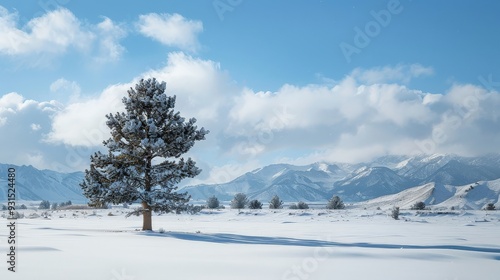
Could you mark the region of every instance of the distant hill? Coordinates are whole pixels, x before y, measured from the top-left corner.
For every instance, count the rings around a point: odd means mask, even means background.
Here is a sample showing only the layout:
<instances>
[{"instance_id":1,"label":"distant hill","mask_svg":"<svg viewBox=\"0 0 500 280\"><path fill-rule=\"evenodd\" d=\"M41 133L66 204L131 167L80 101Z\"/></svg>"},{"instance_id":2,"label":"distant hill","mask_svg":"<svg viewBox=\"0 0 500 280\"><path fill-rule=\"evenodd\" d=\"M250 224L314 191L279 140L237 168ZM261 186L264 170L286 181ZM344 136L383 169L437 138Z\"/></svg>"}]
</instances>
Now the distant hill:
<instances>
[{"instance_id":1,"label":"distant hill","mask_svg":"<svg viewBox=\"0 0 500 280\"><path fill-rule=\"evenodd\" d=\"M459 186L445 185L430 183L405 190L396 194L379 197L371 200L355 203L354 206L362 208L373 209L380 207L382 209L388 209L397 206L403 209L408 209L416 203L421 201L425 203L433 209L438 209L448 210L453 208L456 209L476 210L484 208L487 203L494 203L498 209L500 206L500 179L490 181L481 181L476 183Z\"/></svg>"},{"instance_id":2,"label":"distant hill","mask_svg":"<svg viewBox=\"0 0 500 280\"><path fill-rule=\"evenodd\" d=\"M342 197L348 201L356 201L369 199L383 195L391 194L399 192L411 186L411 180L399 175L394 171L386 167L367 167L365 166L348 175L345 179L335 182L332 195L337 195Z\"/></svg>"},{"instance_id":3,"label":"distant hill","mask_svg":"<svg viewBox=\"0 0 500 280\"><path fill-rule=\"evenodd\" d=\"M325 201L333 195L338 195L345 201L350 203L368 200L387 195L396 194L414 187L432 183L439 187L433 191L445 193L446 186L461 186L482 181L492 181L500 178L500 154L494 154L478 157L464 157L453 155L434 154L411 157L399 156L386 156L378 158L370 162L356 164L336 163L318 163L302 166L298 166L286 164L275 164L263 167L243 175L229 182L220 184L207 184L183 187L183 190L189 192L195 200L204 200L213 194L221 200L231 200L235 193L242 192L252 199L257 199L267 202L272 196L277 195L283 200L288 202L303 201Z\"/></svg>"},{"instance_id":4,"label":"distant hill","mask_svg":"<svg viewBox=\"0 0 500 280\"><path fill-rule=\"evenodd\" d=\"M70 200L77 203L83 203L87 201L83 195L79 183L81 183L84 177L84 172L65 173L61 173L49 170L39 170L31 166L20 166L0 164L0 184L7 187L7 170L11 167L16 168L16 199L21 200L29 200L33 201L42 200L48 200L52 202L62 202ZM7 194L5 190L0 193L0 202L7 200Z\"/></svg>"},{"instance_id":5,"label":"distant hill","mask_svg":"<svg viewBox=\"0 0 500 280\"><path fill-rule=\"evenodd\" d=\"M424 201L428 204L444 207L453 206L470 209L480 208L488 201L498 203L500 179L500 154L494 154L478 157L462 157L454 155L437 155L411 157L397 156L384 156L369 162L355 164L322 162L301 166L286 164L273 164L246 173L229 182L218 184L207 184L183 187L180 191L188 191L193 199L203 201L214 194L220 201L230 201L237 192L245 193L251 199L257 199L267 203L274 195L278 195L285 202L305 201L310 202L326 201L334 195L338 195L347 203L364 202L368 208L374 205L391 205L400 200L405 202L397 203L405 207L416 201ZM76 203L87 203L86 199L83 195L79 185L84 177L84 172L63 173L47 170L39 170L31 166L17 166L0 164L0 184L7 186L7 171L10 166L16 168L16 178L17 200L48 200L52 202L61 202L70 200ZM6 200L7 192L3 191L0 194L0 202Z\"/></svg>"}]
</instances>

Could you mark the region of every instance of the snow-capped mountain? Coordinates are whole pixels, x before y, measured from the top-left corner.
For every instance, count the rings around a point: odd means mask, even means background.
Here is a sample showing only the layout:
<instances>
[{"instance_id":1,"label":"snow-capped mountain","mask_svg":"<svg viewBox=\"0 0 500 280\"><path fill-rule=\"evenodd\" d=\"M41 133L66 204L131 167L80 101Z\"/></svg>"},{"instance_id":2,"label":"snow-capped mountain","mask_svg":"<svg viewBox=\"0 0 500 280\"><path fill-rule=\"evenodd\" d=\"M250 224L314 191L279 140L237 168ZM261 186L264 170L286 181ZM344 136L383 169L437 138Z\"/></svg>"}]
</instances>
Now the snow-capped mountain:
<instances>
[{"instance_id":1,"label":"snow-capped mountain","mask_svg":"<svg viewBox=\"0 0 500 280\"><path fill-rule=\"evenodd\" d=\"M458 186L429 183L419 186L410 188L398 193L380 197L366 201L355 203L354 206L370 209L380 208L383 209L389 209L395 206L405 209L409 209L416 203L421 201L432 208L437 210L462 209L483 209L489 203L495 204L496 208L500 207L500 179L490 181L484 181Z\"/></svg>"},{"instance_id":2,"label":"snow-capped mountain","mask_svg":"<svg viewBox=\"0 0 500 280\"><path fill-rule=\"evenodd\" d=\"M397 174L396 172L386 167L362 167L349 175L345 178L334 183L332 194L340 196L349 201L354 201L365 200L385 195L399 192L405 189L411 185L410 180Z\"/></svg>"},{"instance_id":3,"label":"snow-capped mountain","mask_svg":"<svg viewBox=\"0 0 500 280\"><path fill-rule=\"evenodd\" d=\"M222 184L188 186L182 189L182 191L188 191L195 200L203 200L210 196L214 195L221 200L231 200L236 193L245 193L251 198L257 198L263 200L268 200L278 193L284 201L294 201L301 200L314 201L321 200L327 195L326 191L332 188L333 182L347 175L348 174L335 165L331 165L319 163L303 166L298 166L286 164L275 164L263 167L244 174L230 182Z\"/></svg>"},{"instance_id":4,"label":"snow-capped mountain","mask_svg":"<svg viewBox=\"0 0 500 280\"><path fill-rule=\"evenodd\" d=\"M179 191L187 191L194 200L204 200L214 194L220 201L230 201L236 193L245 193L251 199L258 199L266 203L276 194L285 202L308 201L326 201L334 195L339 195L347 204L375 199L383 196L404 194L408 201L423 200L434 205L452 205L475 209L486 200L498 201L498 194L494 187L500 185L500 153L479 157L462 157L454 155L438 155L407 157L401 156L385 156L366 163L351 164L343 163L317 163L301 166L286 164L275 164L263 167L244 174L229 182L221 184L208 184L184 187ZM16 178L17 200L48 200L52 202L60 202L70 200L79 203L86 203L79 185L83 181L84 173L78 172L66 174L48 170L39 170L31 166L16 166L0 164L0 184L7 186L7 171L10 166L16 168ZM465 200L461 200L459 189L478 185L472 190L466 193ZM7 192L0 192L0 201L5 201Z\"/></svg>"},{"instance_id":5,"label":"snow-capped mountain","mask_svg":"<svg viewBox=\"0 0 500 280\"><path fill-rule=\"evenodd\" d=\"M16 170L15 184L16 188L16 199L21 200L48 200L52 202L62 202L70 200L73 202L82 203L87 202L79 185L82 181L84 177L84 172L65 173L61 173L49 170L39 170L31 166L20 166L0 164L0 184L6 188L7 184L7 170L12 167ZM0 201L5 201L7 198L7 192L3 190L0 194Z\"/></svg>"},{"instance_id":6,"label":"snow-capped mountain","mask_svg":"<svg viewBox=\"0 0 500 280\"><path fill-rule=\"evenodd\" d=\"M453 155L434 154L411 157L399 156L386 156L378 158L370 162L356 164L336 163L318 163L302 166L297 166L286 164L274 164L247 173L227 183L210 185L186 186L183 190L188 191L195 200L203 200L212 195L216 196L222 200L231 200L235 193L244 192L249 198L267 201L273 196L278 194L283 201L325 201L333 195L339 195L345 202L358 202L386 195L396 194L412 187L433 183L437 186L445 186L450 185L457 186L475 183L479 181L490 181L500 178L500 154L494 154L478 157L464 157ZM433 192L447 192L440 187Z\"/></svg>"}]
</instances>

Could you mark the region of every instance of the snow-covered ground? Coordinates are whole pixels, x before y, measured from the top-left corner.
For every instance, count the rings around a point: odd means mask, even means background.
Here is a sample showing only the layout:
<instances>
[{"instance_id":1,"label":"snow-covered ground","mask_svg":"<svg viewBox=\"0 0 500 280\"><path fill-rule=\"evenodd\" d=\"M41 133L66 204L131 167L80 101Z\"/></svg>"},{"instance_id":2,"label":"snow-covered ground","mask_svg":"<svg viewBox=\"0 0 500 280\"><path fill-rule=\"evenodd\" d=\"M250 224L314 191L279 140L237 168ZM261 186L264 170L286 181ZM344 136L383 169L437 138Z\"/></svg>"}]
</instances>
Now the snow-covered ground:
<instances>
[{"instance_id":1,"label":"snow-covered ground","mask_svg":"<svg viewBox=\"0 0 500 280\"><path fill-rule=\"evenodd\" d=\"M163 215L153 217L155 232L149 233L139 231L143 217L124 217L125 209L81 210L49 211L50 217L25 218L18 220L17 238L18 244L16 273L9 272L5 261L0 262L0 279L34 279L41 280L68 279L105 280L188 279L416 279L482 279L500 279L500 211L458 211L449 213L402 211L400 220L391 219L389 211L355 209L332 211L320 210L245 210L240 213L236 210L204 211L196 215ZM0 219L0 251L6 260L7 248L7 219ZM35 210L25 210L26 217Z\"/></svg>"}]
</instances>

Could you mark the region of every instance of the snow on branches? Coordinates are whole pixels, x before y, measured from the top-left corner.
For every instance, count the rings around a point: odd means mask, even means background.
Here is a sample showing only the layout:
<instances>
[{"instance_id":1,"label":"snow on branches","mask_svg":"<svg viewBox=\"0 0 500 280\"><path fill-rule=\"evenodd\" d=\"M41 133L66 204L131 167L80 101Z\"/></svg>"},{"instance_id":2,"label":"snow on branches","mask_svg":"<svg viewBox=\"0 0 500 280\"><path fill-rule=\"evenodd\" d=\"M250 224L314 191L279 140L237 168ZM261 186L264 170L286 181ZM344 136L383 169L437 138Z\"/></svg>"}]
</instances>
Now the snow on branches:
<instances>
[{"instance_id":1,"label":"snow on branches","mask_svg":"<svg viewBox=\"0 0 500 280\"><path fill-rule=\"evenodd\" d=\"M108 114L106 124L110 129L111 137L102 143L108 150L107 154L98 152L91 156L91 165L81 185L85 195L93 203L111 203L118 204L139 201L143 204L145 211L166 212L176 211L184 206L189 200L189 196L185 193L176 193L176 186L182 179L195 177L202 171L196 166L194 161L190 158L186 160L180 157L191 149L196 141L204 140L209 131L196 128L196 119L192 118L186 121L178 112L174 111L175 97L165 95L166 84L153 78L146 80L142 79L135 87L128 90L128 96L121 101L125 104L126 112Z\"/></svg>"}]
</instances>

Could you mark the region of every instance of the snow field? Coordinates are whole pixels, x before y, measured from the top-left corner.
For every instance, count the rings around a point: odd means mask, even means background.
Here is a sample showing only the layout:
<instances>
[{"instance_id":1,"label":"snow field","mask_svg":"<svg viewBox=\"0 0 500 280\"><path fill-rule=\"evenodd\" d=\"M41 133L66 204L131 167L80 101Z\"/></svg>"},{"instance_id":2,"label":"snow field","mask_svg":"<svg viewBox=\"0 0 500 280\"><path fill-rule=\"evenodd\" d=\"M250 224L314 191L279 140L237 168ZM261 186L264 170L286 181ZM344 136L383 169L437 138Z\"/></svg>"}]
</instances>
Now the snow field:
<instances>
[{"instance_id":1,"label":"snow field","mask_svg":"<svg viewBox=\"0 0 500 280\"><path fill-rule=\"evenodd\" d=\"M388 211L362 210L353 209L333 211L319 210L245 210L240 213L236 210L204 211L196 215L178 215L170 214L153 217L154 232L140 232L142 217L124 217L126 209L104 210L78 210L53 211L49 219L39 218L18 220L18 272L10 273L5 262L0 265L0 279L75 279L136 280L161 278L180 279L333 279L339 277L347 279L497 279L500 274L500 213L496 211L458 211L454 214L440 215L430 212L402 211L399 221L391 219ZM0 252L5 256L7 231L3 225L0 234ZM25 216L34 211L26 209ZM107 216L111 212L116 216Z\"/></svg>"}]
</instances>

